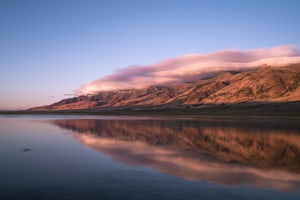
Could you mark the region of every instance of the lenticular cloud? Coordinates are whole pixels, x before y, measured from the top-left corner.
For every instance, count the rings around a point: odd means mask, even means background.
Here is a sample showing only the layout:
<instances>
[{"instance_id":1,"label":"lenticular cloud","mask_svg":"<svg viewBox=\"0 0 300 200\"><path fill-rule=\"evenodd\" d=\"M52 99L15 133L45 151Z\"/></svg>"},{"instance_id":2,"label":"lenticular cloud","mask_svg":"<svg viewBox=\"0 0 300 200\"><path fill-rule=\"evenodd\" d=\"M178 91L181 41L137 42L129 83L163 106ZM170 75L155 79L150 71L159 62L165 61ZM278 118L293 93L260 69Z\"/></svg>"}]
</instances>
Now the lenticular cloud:
<instances>
[{"instance_id":1,"label":"lenticular cloud","mask_svg":"<svg viewBox=\"0 0 300 200\"><path fill-rule=\"evenodd\" d=\"M90 82L80 87L75 93L79 95L86 94L94 94L101 91L106 91L126 89L136 89L146 87L152 85L159 85L178 84L186 82L192 82L200 79L209 77L225 71L233 70L236 71L241 71L259 67L262 66L282 66L296 63L300 63L300 50L293 46L277 46L279 47L254 49L248 50L240 50L236 49L226 50L205 54L189 54L174 58L164 60L156 64L141 66L132 66L118 70L113 74L104 77Z\"/></svg>"}]
</instances>

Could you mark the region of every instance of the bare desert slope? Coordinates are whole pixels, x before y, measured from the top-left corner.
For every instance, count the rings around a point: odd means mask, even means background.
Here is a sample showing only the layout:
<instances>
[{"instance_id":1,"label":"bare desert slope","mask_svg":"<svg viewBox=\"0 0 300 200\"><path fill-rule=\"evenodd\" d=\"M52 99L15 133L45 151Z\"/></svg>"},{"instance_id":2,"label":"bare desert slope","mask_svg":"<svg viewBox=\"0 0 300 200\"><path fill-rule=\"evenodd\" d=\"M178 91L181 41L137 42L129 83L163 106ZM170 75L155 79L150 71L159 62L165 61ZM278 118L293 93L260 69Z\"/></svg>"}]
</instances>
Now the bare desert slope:
<instances>
[{"instance_id":1,"label":"bare desert slope","mask_svg":"<svg viewBox=\"0 0 300 200\"><path fill-rule=\"evenodd\" d=\"M300 101L300 64L281 67L276 67L264 66L251 71L238 72L224 72L215 77L198 81L193 83L186 83L178 85L160 86L151 86L141 89L134 89L111 91L104 91L94 95L86 95L65 99L59 102L50 105L32 108L30 110L34 111L57 110L70 110L100 108L132 108L136 107L143 108L153 108L157 107L164 108L177 108L189 106L196 107L205 104L235 104L243 102L263 102L263 103Z\"/></svg>"}]
</instances>

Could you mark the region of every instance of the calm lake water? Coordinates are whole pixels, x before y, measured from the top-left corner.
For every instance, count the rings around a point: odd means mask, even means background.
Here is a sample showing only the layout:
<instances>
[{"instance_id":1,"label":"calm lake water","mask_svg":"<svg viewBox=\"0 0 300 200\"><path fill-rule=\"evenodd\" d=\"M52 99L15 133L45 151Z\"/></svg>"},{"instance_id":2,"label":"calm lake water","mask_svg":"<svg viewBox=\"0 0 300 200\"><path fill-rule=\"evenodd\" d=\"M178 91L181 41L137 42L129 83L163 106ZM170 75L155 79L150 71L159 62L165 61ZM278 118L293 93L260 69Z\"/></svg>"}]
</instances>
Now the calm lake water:
<instances>
[{"instance_id":1,"label":"calm lake water","mask_svg":"<svg viewBox=\"0 0 300 200\"><path fill-rule=\"evenodd\" d=\"M211 118L165 118L89 116L57 116L1 115L0 120L0 200L15 199L115 199L222 199L300 199L300 127L299 118L285 120L278 118L270 119Z\"/></svg>"}]
</instances>

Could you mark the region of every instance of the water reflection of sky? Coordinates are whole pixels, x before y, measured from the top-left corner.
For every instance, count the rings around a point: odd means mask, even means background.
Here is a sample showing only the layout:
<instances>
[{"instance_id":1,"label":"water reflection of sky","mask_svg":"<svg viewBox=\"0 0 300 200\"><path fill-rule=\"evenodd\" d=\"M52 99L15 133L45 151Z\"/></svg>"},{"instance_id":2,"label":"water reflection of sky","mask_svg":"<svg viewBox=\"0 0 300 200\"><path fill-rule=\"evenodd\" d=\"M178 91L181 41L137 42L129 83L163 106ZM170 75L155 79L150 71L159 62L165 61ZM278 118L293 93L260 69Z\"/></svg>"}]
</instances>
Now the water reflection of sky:
<instances>
[{"instance_id":1,"label":"water reflection of sky","mask_svg":"<svg viewBox=\"0 0 300 200\"><path fill-rule=\"evenodd\" d=\"M75 139L86 146L111 156L115 160L120 161L129 165L148 166L164 173L191 180L202 180L224 185L237 186L251 186L274 189L281 191L292 191L300 188L300 135L296 121L288 121L288 125L265 119L262 123L255 120L249 121L228 120L224 121L220 120L161 120L155 119L149 120L85 119L59 119L50 122L61 128L73 131Z\"/></svg>"}]
</instances>

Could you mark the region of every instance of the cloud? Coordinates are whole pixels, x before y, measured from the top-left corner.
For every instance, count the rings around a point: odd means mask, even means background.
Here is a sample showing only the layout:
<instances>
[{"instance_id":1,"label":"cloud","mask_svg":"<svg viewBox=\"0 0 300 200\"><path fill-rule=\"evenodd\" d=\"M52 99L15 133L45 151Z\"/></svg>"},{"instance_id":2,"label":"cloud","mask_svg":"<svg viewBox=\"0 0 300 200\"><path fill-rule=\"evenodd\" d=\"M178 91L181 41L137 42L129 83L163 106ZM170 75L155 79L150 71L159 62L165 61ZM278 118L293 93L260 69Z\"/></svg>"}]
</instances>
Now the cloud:
<instances>
[{"instance_id":1,"label":"cloud","mask_svg":"<svg viewBox=\"0 0 300 200\"><path fill-rule=\"evenodd\" d=\"M93 81L82 86L74 92L78 95L87 94L94 94L100 91L105 91L125 89L136 89L146 87L152 85L156 85L179 84L185 82L191 82L217 74L229 70L241 71L266 65L273 66L282 66L296 63L300 63L300 50L293 46L278 46L271 48L263 48L247 50L230 49L206 54L189 54L174 58L167 59L153 65L135 66L131 66L117 70L115 73Z\"/></svg>"},{"instance_id":2,"label":"cloud","mask_svg":"<svg viewBox=\"0 0 300 200\"><path fill-rule=\"evenodd\" d=\"M76 94L71 93L68 93L64 94L64 96L76 96Z\"/></svg>"}]
</instances>

